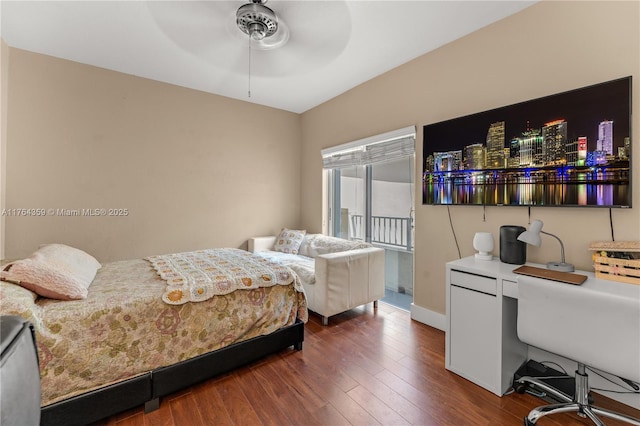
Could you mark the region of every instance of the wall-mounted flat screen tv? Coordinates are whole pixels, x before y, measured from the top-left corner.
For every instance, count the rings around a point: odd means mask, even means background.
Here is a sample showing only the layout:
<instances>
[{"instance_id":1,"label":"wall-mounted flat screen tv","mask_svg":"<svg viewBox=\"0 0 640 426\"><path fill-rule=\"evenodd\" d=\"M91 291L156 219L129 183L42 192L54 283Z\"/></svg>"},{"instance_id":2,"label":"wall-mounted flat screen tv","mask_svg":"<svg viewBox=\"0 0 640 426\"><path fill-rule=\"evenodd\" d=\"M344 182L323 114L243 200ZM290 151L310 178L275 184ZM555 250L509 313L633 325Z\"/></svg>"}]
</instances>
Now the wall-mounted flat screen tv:
<instances>
[{"instance_id":1,"label":"wall-mounted flat screen tv","mask_svg":"<svg viewBox=\"0 0 640 426\"><path fill-rule=\"evenodd\" d=\"M423 126L423 204L439 205L571 206L616 207L631 207L631 76L611 81L462 117Z\"/></svg>"}]
</instances>

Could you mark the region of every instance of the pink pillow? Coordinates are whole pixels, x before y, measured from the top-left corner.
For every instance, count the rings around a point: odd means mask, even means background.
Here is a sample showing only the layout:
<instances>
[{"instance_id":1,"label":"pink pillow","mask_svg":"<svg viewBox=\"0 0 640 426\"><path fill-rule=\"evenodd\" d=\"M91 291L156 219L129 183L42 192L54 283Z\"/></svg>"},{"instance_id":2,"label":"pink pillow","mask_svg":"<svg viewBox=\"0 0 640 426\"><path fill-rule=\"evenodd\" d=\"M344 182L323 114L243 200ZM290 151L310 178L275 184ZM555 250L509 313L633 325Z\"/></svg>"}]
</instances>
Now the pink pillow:
<instances>
[{"instance_id":1,"label":"pink pillow","mask_svg":"<svg viewBox=\"0 0 640 426\"><path fill-rule=\"evenodd\" d=\"M48 244L42 246L28 258L16 261L8 265L2 273L3 279L16 283L44 297L63 300L83 299L87 297L88 289L101 265L95 258L81 250L61 244Z\"/></svg>"}]
</instances>

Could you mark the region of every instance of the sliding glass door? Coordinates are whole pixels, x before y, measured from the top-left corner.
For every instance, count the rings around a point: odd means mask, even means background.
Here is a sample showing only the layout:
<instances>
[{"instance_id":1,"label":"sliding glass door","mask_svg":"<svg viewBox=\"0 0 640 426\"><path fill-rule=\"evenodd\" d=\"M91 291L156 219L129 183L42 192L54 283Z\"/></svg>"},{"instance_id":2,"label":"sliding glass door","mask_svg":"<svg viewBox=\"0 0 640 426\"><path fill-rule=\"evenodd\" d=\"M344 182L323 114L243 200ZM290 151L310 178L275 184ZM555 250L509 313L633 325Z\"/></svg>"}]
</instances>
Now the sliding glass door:
<instances>
[{"instance_id":1,"label":"sliding glass door","mask_svg":"<svg viewBox=\"0 0 640 426\"><path fill-rule=\"evenodd\" d=\"M347 150L332 154L334 162L325 158L325 166L329 174L329 228L333 235L346 239L366 241L385 249L385 268L387 295L384 300L407 309L412 301L413 288L414 194L414 135L378 142L367 140L367 144L360 146L348 145ZM397 298L400 302L394 303Z\"/></svg>"},{"instance_id":2,"label":"sliding glass door","mask_svg":"<svg viewBox=\"0 0 640 426\"><path fill-rule=\"evenodd\" d=\"M334 216L330 219L333 224L333 235L345 239L366 241L365 224L363 219L366 215L366 167L362 166L354 166L333 170L333 187L330 191L333 192L331 207Z\"/></svg>"},{"instance_id":3,"label":"sliding glass door","mask_svg":"<svg viewBox=\"0 0 640 426\"><path fill-rule=\"evenodd\" d=\"M371 239L370 241L386 245L400 250L413 251L413 237L414 187L413 180L414 160L412 156L371 165L370 205L371 204L369 223Z\"/></svg>"}]
</instances>

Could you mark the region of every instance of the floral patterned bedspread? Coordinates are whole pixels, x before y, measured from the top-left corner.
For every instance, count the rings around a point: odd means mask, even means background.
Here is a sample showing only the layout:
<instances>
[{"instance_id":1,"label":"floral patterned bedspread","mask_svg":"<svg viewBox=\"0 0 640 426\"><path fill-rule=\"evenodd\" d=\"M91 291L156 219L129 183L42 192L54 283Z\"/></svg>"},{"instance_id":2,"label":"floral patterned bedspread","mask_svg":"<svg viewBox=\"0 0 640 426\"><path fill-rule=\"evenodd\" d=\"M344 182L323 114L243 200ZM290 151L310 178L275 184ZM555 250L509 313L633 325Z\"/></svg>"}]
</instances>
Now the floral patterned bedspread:
<instances>
[{"instance_id":1,"label":"floral patterned bedspread","mask_svg":"<svg viewBox=\"0 0 640 426\"><path fill-rule=\"evenodd\" d=\"M294 284L235 291L226 295L213 297L203 302L178 305L167 305L160 299L167 285L157 274L148 261L141 259L106 264L99 271L89 289L88 298L83 300L61 301L43 298L17 285L0 281L0 312L4 315L19 315L34 323L40 360L43 406L166 366L254 337L268 334L299 319L306 322L308 318L305 295L294 288Z\"/></svg>"}]
</instances>

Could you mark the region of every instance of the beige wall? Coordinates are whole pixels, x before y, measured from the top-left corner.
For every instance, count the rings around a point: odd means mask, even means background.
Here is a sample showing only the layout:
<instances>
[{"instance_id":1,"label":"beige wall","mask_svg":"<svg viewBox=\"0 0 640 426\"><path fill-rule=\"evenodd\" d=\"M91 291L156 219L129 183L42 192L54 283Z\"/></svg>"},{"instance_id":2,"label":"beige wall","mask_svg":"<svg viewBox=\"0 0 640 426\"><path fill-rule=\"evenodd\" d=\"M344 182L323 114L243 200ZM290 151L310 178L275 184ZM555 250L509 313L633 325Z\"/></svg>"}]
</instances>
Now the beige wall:
<instances>
[{"instance_id":1,"label":"beige wall","mask_svg":"<svg viewBox=\"0 0 640 426\"><path fill-rule=\"evenodd\" d=\"M6 216L1 214L5 208L6 196L6 170L7 122L8 78L9 52L9 47L0 37L0 260L5 258L5 221Z\"/></svg>"},{"instance_id":2,"label":"beige wall","mask_svg":"<svg viewBox=\"0 0 640 426\"><path fill-rule=\"evenodd\" d=\"M297 227L300 213L300 116L295 114L11 48L9 68L6 199L7 208L80 209L127 208L127 217L66 217L51 215L44 217L6 217L6 258L25 257L42 243L61 242L86 250L103 262L155 254L221 246L242 247L250 236L274 234L282 226Z\"/></svg>"},{"instance_id":3,"label":"beige wall","mask_svg":"<svg viewBox=\"0 0 640 426\"><path fill-rule=\"evenodd\" d=\"M320 149L411 125L418 126L416 182L421 182L422 126L431 123L630 75L634 76L633 111L640 111L638 88L640 84L640 2L555 2L545 1L397 68L303 114L302 181L301 225L315 231L322 229L322 175ZM448 217L450 211L462 256L473 255L472 239L475 231L488 231L494 234L497 255L499 226L506 224L528 225L528 209L523 207L488 207L456 206L421 206L421 185L416 185L416 229L414 302L418 306L437 313L445 314L445 262L459 258ZM592 269L588 247L590 240L610 240L609 210L581 208L531 208L531 217L544 220L546 231L558 234L565 243L567 260L582 269ZM640 173L634 173L633 178L635 209L612 211L616 239L640 240ZM559 245L553 239L545 240L540 248L528 248L529 261L545 262L559 259ZM633 120L632 147L636 154L640 151L638 119ZM640 154L633 155L633 168L640 171Z\"/></svg>"}]
</instances>

